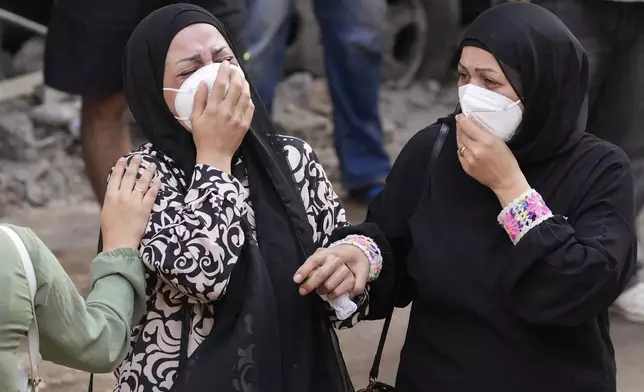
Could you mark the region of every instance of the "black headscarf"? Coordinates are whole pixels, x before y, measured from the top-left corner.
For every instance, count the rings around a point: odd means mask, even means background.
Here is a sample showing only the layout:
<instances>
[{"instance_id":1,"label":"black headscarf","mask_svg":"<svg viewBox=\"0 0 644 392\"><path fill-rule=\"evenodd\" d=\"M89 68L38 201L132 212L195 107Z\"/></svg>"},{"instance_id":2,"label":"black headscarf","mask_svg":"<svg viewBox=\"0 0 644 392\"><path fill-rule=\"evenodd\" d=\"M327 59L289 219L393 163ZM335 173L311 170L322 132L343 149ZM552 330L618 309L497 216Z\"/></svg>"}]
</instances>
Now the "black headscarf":
<instances>
[{"instance_id":1,"label":"black headscarf","mask_svg":"<svg viewBox=\"0 0 644 392\"><path fill-rule=\"evenodd\" d=\"M300 297L292 278L296 270L314 250L311 229L279 137L275 132L269 116L252 85L251 92L256 108L251 127L239 149L248 175L251 198L255 214L258 244L252 241L248 222L242 222L247 238L242 255L235 267L225 297L216 303L216 318L212 332L190 358L182 358L174 391L196 391L208 386L221 391L251 391L284 392L307 391L352 391L322 300L317 296ZM202 23L213 25L222 33L236 56L240 57L220 21L203 9L194 5L178 4L164 7L152 13L140 23L133 33L127 45L123 67L125 94L132 113L147 138L157 148L173 159L184 172L189 184L196 158L196 150L191 134L184 129L172 115L163 98L162 87L166 55L172 40L179 31L193 24ZM184 353L187 342L182 338ZM189 312L187 300L184 309Z\"/></svg>"},{"instance_id":2,"label":"black headscarf","mask_svg":"<svg viewBox=\"0 0 644 392\"><path fill-rule=\"evenodd\" d=\"M525 107L522 124L509 145L519 163L529 163L549 159L567 150L579 142L585 130L587 114L585 104L589 70L588 59L580 43L558 18L548 11L532 4L505 4L491 8L482 14L466 29L461 46L477 46L493 54L499 62ZM515 80L518 73L520 80Z\"/></svg>"}]
</instances>

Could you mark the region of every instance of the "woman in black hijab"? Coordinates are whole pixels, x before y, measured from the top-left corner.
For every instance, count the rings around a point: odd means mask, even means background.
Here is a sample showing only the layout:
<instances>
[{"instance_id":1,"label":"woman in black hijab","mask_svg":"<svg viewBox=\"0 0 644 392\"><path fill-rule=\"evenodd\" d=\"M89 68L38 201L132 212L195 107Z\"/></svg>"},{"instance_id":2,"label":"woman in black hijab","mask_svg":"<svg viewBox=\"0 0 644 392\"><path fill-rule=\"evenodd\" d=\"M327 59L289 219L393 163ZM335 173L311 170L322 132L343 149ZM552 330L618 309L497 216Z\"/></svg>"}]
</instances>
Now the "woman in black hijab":
<instances>
[{"instance_id":1,"label":"woman in black hijab","mask_svg":"<svg viewBox=\"0 0 644 392\"><path fill-rule=\"evenodd\" d=\"M600 392L616 391L614 351L609 335L608 307L623 289L633 271L636 250L632 179L628 160L620 149L585 132L588 62L584 50L562 22L546 10L529 3L514 3L493 7L479 16L469 27L461 44L459 94L462 113L444 118L415 135L401 153L387 181L386 189L370 207L368 220L376 222L388 238L394 253L396 273L404 279L397 301L399 307L413 301L408 331L397 377L397 391ZM371 311L382 316L387 301L376 302L376 296L393 296L390 282L381 279L391 274L394 266L385 262L380 280L371 287ZM428 171L429 154L443 122L450 128L432 174Z\"/></svg>"},{"instance_id":2,"label":"woman in black hijab","mask_svg":"<svg viewBox=\"0 0 644 392\"><path fill-rule=\"evenodd\" d=\"M133 349L119 369L117 391L264 391L268 392L331 391L352 391L331 325L351 326L367 314L366 282L376 278L383 254L372 239L362 234L331 243L333 229L348 225L342 205L309 145L298 139L275 135L268 114L243 76L235 49L220 22L203 9L181 3L161 8L142 21L129 39L124 60L124 85L129 108L151 144L143 145L136 154L143 157L142 167L155 163L163 186L139 250L147 270L147 310L132 336ZM310 290L297 286L304 280L294 273L307 258L318 268L305 282ZM305 295L315 291L336 303L344 298L346 314L334 313L318 295ZM320 246L328 249L311 254ZM357 295L353 303L347 295Z\"/></svg>"}]
</instances>

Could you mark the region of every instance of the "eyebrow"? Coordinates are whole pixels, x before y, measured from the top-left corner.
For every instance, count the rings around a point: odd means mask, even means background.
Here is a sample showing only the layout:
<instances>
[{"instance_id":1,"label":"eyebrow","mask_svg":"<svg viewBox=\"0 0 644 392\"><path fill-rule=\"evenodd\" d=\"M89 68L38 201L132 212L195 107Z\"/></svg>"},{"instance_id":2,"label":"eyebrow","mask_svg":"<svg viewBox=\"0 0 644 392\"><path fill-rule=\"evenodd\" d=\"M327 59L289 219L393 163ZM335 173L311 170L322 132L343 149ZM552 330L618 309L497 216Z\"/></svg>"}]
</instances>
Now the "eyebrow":
<instances>
[{"instance_id":1,"label":"eyebrow","mask_svg":"<svg viewBox=\"0 0 644 392\"><path fill-rule=\"evenodd\" d=\"M474 69L477 72L487 72L498 73L498 71L494 69L490 68L484 68L478 67ZM466 67L459 62L458 65L460 67L466 69Z\"/></svg>"},{"instance_id":2,"label":"eyebrow","mask_svg":"<svg viewBox=\"0 0 644 392\"><path fill-rule=\"evenodd\" d=\"M177 61L177 64L185 62L198 62L202 60L200 52L195 54L181 59ZM221 52L226 48L225 46L222 46L218 47L213 47L211 53L213 57L217 55Z\"/></svg>"}]
</instances>

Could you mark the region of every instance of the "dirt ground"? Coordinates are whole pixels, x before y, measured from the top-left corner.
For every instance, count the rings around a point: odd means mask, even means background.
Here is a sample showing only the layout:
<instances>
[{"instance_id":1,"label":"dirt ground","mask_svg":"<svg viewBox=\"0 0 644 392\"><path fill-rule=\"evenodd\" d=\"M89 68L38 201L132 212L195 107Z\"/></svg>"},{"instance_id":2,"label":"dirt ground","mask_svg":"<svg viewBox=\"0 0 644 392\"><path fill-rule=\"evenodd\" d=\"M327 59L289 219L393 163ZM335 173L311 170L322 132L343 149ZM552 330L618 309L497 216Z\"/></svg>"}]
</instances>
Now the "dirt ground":
<instances>
[{"instance_id":1,"label":"dirt ground","mask_svg":"<svg viewBox=\"0 0 644 392\"><path fill-rule=\"evenodd\" d=\"M10 222L30 227L50 246L81 291L86 294L89 288L88 275L89 262L95 253L96 236L98 231L98 210L96 206L87 204L82 206L36 210L13 217ZM630 323L616 316L612 325L612 334L616 348L619 374L619 391L624 392L642 392L644 388L644 326ZM356 388L364 387L367 382L369 370L381 328L381 322L361 323L352 330L340 332L340 337L344 354ZM49 363L44 363L42 367L45 383L44 392L82 392L87 390L88 374L68 369ZM393 323L383 359L381 375L383 380L393 382L398 361L398 354L404 340L408 309L397 311ZM95 377L95 392L108 392L112 390L114 379L112 375L102 375ZM353 221L360 221L364 214L364 210L356 206L348 205L348 216ZM65 222L65 230L60 230L59 222Z\"/></svg>"}]
</instances>

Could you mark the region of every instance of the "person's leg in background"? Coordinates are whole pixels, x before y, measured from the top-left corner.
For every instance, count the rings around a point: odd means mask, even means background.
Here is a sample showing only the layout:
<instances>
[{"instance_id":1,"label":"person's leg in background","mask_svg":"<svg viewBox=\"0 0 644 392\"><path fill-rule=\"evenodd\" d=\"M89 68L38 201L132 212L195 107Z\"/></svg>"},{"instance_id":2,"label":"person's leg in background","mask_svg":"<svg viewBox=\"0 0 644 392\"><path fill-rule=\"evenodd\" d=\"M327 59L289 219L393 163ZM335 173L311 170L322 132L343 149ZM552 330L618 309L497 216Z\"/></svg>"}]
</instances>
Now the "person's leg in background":
<instances>
[{"instance_id":1,"label":"person's leg in background","mask_svg":"<svg viewBox=\"0 0 644 392\"><path fill-rule=\"evenodd\" d=\"M107 184L107 177L112 167L117 160L131 150L132 146L129 130L123 118L126 108L126 101L122 92L118 92L105 99L94 99L82 98L81 127L80 131L82 152L86 173L98 201L102 206Z\"/></svg>"},{"instance_id":2,"label":"person's leg in background","mask_svg":"<svg viewBox=\"0 0 644 392\"><path fill-rule=\"evenodd\" d=\"M641 23L644 17L644 3L627 3L592 0L582 2L570 0L535 0L534 2L550 10L562 20L579 40L588 53L590 65L589 98L589 114L587 131L621 147L627 154L631 161L634 179L636 212L639 214L644 206L644 135L641 131L644 121L639 114L644 110L644 27ZM631 320L644 323L644 283L640 282L636 273L626 290L615 303L615 309ZM644 255L638 252L638 264L641 268Z\"/></svg>"},{"instance_id":3,"label":"person's leg in background","mask_svg":"<svg viewBox=\"0 0 644 392\"><path fill-rule=\"evenodd\" d=\"M321 29L324 51L324 61L333 107L334 138L336 151L340 164L343 187L356 199L367 200L373 198L382 187L384 180L390 169L390 159L383 146L383 133L379 110L379 91L381 84L381 30L385 20L386 8L386 0L314 0L314 10Z\"/></svg>"},{"instance_id":4,"label":"person's leg in background","mask_svg":"<svg viewBox=\"0 0 644 392\"><path fill-rule=\"evenodd\" d=\"M246 19L246 35L250 57L247 66L250 81L258 92L267 109L271 110L276 88L283 75L287 40L290 26L289 18L294 8L294 0L246 0L247 21Z\"/></svg>"},{"instance_id":5,"label":"person's leg in background","mask_svg":"<svg viewBox=\"0 0 644 392\"><path fill-rule=\"evenodd\" d=\"M47 38L45 58L45 83L53 88L82 97L81 134L81 142L86 171L97 200L102 204L106 188L106 182L110 169L117 160L131 149L130 134L123 121L126 105L122 89L121 61L123 50L132 31L140 19L141 10L137 1L123 0L104 2L89 2L82 0L58 0L53 11Z\"/></svg>"}]
</instances>

